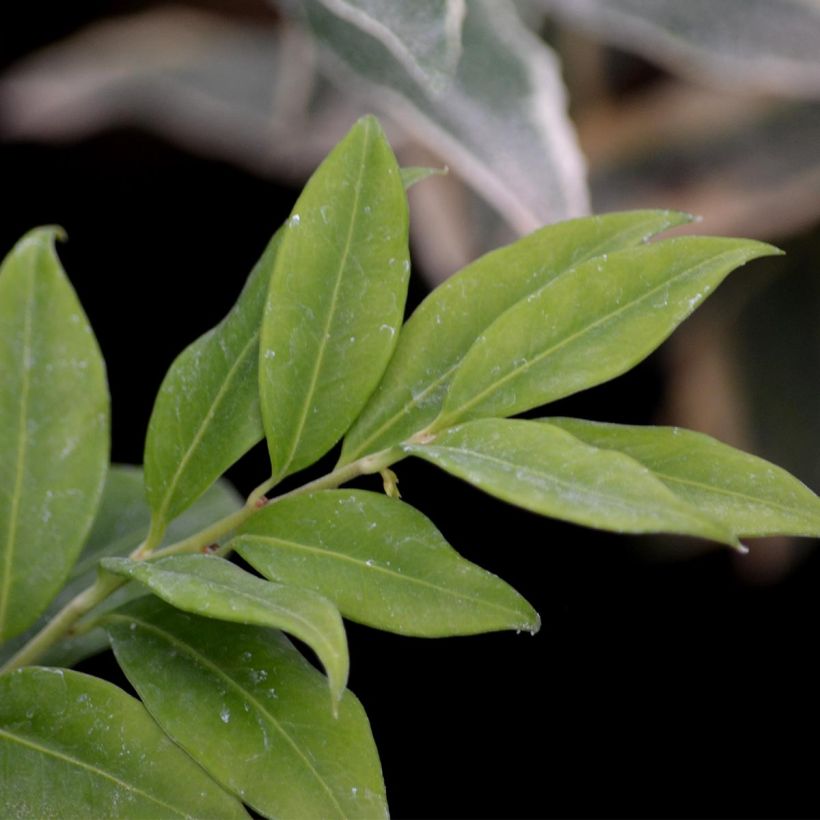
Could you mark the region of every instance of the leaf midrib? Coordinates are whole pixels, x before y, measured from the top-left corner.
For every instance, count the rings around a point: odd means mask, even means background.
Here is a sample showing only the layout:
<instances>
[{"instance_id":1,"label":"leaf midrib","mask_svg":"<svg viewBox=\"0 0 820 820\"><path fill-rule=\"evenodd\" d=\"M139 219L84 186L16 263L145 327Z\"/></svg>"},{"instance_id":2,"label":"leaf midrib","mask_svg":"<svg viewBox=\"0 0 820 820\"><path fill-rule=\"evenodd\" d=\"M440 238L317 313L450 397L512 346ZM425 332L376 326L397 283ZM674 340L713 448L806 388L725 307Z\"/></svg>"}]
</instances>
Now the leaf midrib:
<instances>
[{"instance_id":1,"label":"leaf midrib","mask_svg":"<svg viewBox=\"0 0 820 820\"><path fill-rule=\"evenodd\" d=\"M0 728L0 735L43 754L50 755L71 765L91 772L104 779L108 780L129 791L136 793L153 802L185 818L190 817L187 813L182 811L138 787L123 780L111 773L94 765L63 753L47 745L34 742L29 738L25 738L21 736Z\"/></svg>"},{"instance_id":2,"label":"leaf midrib","mask_svg":"<svg viewBox=\"0 0 820 820\"><path fill-rule=\"evenodd\" d=\"M357 222L359 201L361 197L365 166L365 160L371 139L371 127L368 123L364 129L359 170L354 189L353 203L350 209L351 215L344 247L340 256L330 303L308 389L305 393L297 427L293 434L289 453L279 471L280 476L284 476L292 463L306 425L309 409L315 393L319 376L329 344L329 332L336 313L343 275L349 255L355 226Z\"/></svg>"},{"instance_id":3,"label":"leaf midrib","mask_svg":"<svg viewBox=\"0 0 820 820\"><path fill-rule=\"evenodd\" d=\"M15 467L15 478L11 501L7 537L7 545L3 569L2 587L0 587L0 636L4 632L7 616L10 592L12 564L16 546L19 506L22 493L22 482L27 446L27 424L29 397L31 387L30 370L27 366L31 351L34 298L35 273L28 280L24 318L23 342L21 356L23 377L20 392L18 427L18 444Z\"/></svg>"},{"instance_id":4,"label":"leaf midrib","mask_svg":"<svg viewBox=\"0 0 820 820\"><path fill-rule=\"evenodd\" d=\"M480 605L497 609L503 612L520 615L518 611L496 603L488 602L470 595L454 591L445 587L441 587L431 582L416 576L407 576L377 563L369 564L364 560L343 553L337 552L316 546L277 537L246 534L246 538L289 547L306 552L326 556L341 561L345 561L361 567L366 572L373 571L397 578L404 582L414 583L446 594L454 598L471 601Z\"/></svg>"},{"instance_id":5,"label":"leaf midrib","mask_svg":"<svg viewBox=\"0 0 820 820\"><path fill-rule=\"evenodd\" d=\"M127 624L136 623L145 629L155 634L190 657L196 662L209 669L219 678L243 697L248 699L288 743L319 783L326 793L342 818L346 818L344 811L330 787L296 742L275 717L253 695L208 658L196 650L194 647L155 625L135 617L113 614L108 619L115 621L119 620Z\"/></svg>"},{"instance_id":6,"label":"leaf midrib","mask_svg":"<svg viewBox=\"0 0 820 820\"><path fill-rule=\"evenodd\" d=\"M446 403L438 420L433 425L438 430L451 425L488 396L497 391L506 384L564 347L603 324L610 321L622 313L632 310L664 288L671 286L683 278L697 275L704 268L718 263L726 258L738 255L738 251L736 249L723 252L697 265L685 269L677 275L665 280L633 300L609 312L583 327L509 371L504 376L485 388L459 407L448 409ZM543 286L545 290L562 279L562 275ZM567 275L578 268L570 268L566 273Z\"/></svg>"}]
</instances>

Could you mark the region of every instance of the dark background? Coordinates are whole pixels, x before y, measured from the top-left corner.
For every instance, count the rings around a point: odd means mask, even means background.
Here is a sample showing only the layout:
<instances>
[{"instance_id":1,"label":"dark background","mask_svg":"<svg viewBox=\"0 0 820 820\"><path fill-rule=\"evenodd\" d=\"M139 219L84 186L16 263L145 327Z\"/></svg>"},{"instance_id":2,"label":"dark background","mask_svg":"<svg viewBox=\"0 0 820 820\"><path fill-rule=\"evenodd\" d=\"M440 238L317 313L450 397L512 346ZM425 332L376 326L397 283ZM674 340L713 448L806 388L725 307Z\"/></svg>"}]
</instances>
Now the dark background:
<instances>
[{"instance_id":1,"label":"dark background","mask_svg":"<svg viewBox=\"0 0 820 820\"><path fill-rule=\"evenodd\" d=\"M413 640L349 625L352 670L350 685L367 708L382 759L392 812L396 817L711 816L816 816L820 812L814 747L818 730L816 640L820 595L820 556L812 549L797 570L776 585L751 586L736 571L737 556L717 549L686 560L669 560L680 547L668 539L628 539L546 520L501 504L421 463L405 462L397 467L404 498L430 516L460 553L511 582L540 612L544 625L537 636L506 634L447 640ZM35 224L59 223L70 239L58 249L106 355L113 403L113 458L121 462L141 463L142 443L155 392L175 353L226 313L270 235L288 213L297 193L219 163L196 158L140 132L122 130L68 145L0 144L3 216L0 222L0 254ZM613 421L650 422L663 394L663 374L656 356L625 377L550 410ZM5 26L2 63L67 33L111 4L86 2L81 10L49 8ZM230 475L242 492L266 477L263 451L248 456ZM426 289L416 272L411 289L411 305L422 299ZM114 662L105 656L83 668L106 674Z\"/></svg>"}]
</instances>

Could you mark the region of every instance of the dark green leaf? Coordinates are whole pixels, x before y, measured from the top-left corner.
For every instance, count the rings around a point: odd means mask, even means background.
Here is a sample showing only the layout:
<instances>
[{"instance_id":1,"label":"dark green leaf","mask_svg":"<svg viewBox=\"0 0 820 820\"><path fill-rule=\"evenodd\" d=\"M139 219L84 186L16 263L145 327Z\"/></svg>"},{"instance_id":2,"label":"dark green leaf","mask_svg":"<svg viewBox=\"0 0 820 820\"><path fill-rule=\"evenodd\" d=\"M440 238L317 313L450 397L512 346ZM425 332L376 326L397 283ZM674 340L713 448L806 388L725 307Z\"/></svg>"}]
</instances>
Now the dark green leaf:
<instances>
[{"instance_id":1,"label":"dark green leaf","mask_svg":"<svg viewBox=\"0 0 820 820\"><path fill-rule=\"evenodd\" d=\"M349 690L342 696L337 720L328 711L325 679L276 631L191 616L175 610L152 597L133 602L110 617L109 630L117 659L154 718L171 737L219 781L264 816L289 818L386 817L386 804L378 757L364 710Z\"/></svg>"},{"instance_id":2,"label":"dark green leaf","mask_svg":"<svg viewBox=\"0 0 820 820\"><path fill-rule=\"evenodd\" d=\"M248 818L240 803L230 796L164 734L139 702L108 682L70 670L30 667L6 674L0 680L0 803L5 818L191 818Z\"/></svg>"},{"instance_id":3,"label":"dark green leaf","mask_svg":"<svg viewBox=\"0 0 820 820\"><path fill-rule=\"evenodd\" d=\"M402 318L409 272L407 240L407 206L398 166L375 118L362 118L315 172L296 204L285 230L275 265L261 337L260 370L263 418L275 477L280 478L312 463L336 443L355 419L378 382L393 352Z\"/></svg>"},{"instance_id":4,"label":"dark green leaf","mask_svg":"<svg viewBox=\"0 0 820 820\"><path fill-rule=\"evenodd\" d=\"M5 259L0 270L0 465L4 489L0 494L0 642L22 632L37 619L65 581L81 549L99 502L107 470L109 443L109 400L103 359L85 314L55 254L54 243L59 229L42 227L27 234Z\"/></svg>"},{"instance_id":5,"label":"dark green leaf","mask_svg":"<svg viewBox=\"0 0 820 820\"><path fill-rule=\"evenodd\" d=\"M820 499L807 487L784 470L762 459L737 450L706 435L678 428L629 426L551 417L543 421L567 431L577 438L600 449L622 452L644 465L670 489L693 506L721 522L740 536L761 536L779 534L820 537Z\"/></svg>"},{"instance_id":6,"label":"dark green leaf","mask_svg":"<svg viewBox=\"0 0 820 820\"><path fill-rule=\"evenodd\" d=\"M330 601L308 590L271 583L254 576L218 556L178 555L151 561L135 561L125 558L104 558L101 564L107 571L139 581L168 603L181 610L211 618L282 629L302 640L314 650L326 669L331 691L335 699L341 698L347 680L349 663L344 629L338 610Z\"/></svg>"},{"instance_id":7,"label":"dark green leaf","mask_svg":"<svg viewBox=\"0 0 820 820\"><path fill-rule=\"evenodd\" d=\"M496 497L538 513L593 527L621 532L666 532L694 535L737 546L737 540L729 528L679 498L646 468L623 454L591 447L563 430L533 421L486 419L464 424L441 434L429 445L406 445L405 450L434 464Z\"/></svg>"},{"instance_id":8,"label":"dark green leaf","mask_svg":"<svg viewBox=\"0 0 820 820\"><path fill-rule=\"evenodd\" d=\"M754 241L709 237L682 237L608 254L579 265L549 283L505 312L480 336L462 362L447 395L441 417L432 426L439 430L472 417L513 415L614 378L644 359L697 307L732 270L754 258L779 253L774 247Z\"/></svg>"},{"instance_id":9,"label":"dark green leaf","mask_svg":"<svg viewBox=\"0 0 820 820\"><path fill-rule=\"evenodd\" d=\"M341 463L347 463L367 454L399 443L429 425L439 413L456 370L478 336L505 311L575 265L595 257L645 241L656 233L689 220L687 215L666 211L636 211L575 220L546 227L506 247L485 255L446 281L428 296L403 328L395 354L377 390L345 439Z\"/></svg>"},{"instance_id":10,"label":"dark green leaf","mask_svg":"<svg viewBox=\"0 0 820 820\"><path fill-rule=\"evenodd\" d=\"M335 602L344 616L368 625L403 634L431 637L477 633L503 629L538 631L539 616L520 595L500 579L459 556L428 518L407 504L376 493L354 490L329 490L274 502L251 519L231 542L240 555L269 579L315 590Z\"/></svg>"},{"instance_id":11,"label":"dark green leaf","mask_svg":"<svg viewBox=\"0 0 820 820\"><path fill-rule=\"evenodd\" d=\"M153 527L156 538L160 536L166 524L189 506L229 467L263 437L259 403L257 373L260 329L266 296L282 232L277 232L254 268L238 300L225 319L186 348L172 364L159 390L149 424L145 450L145 485L153 516Z\"/></svg>"}]
</instances>

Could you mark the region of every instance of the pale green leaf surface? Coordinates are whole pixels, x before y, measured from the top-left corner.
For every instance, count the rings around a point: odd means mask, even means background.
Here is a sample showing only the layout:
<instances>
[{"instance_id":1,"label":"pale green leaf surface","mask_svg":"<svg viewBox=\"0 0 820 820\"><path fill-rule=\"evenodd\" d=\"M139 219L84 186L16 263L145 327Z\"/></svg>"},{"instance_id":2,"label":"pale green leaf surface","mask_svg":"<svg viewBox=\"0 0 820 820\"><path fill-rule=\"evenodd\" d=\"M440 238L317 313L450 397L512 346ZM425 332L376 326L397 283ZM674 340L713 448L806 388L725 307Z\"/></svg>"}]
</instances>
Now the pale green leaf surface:
<instances>
[{"instance_id":1,"label":"pale green leaf surface","mask_svg":"<svg viewBox=\"0 0 820 820\"><path fill-rule=\"evenodd\" d=\"M479 335L506 310L574 266L594 257L637 244L666 229L689 221L689 215L667 211L635 211L580 219L545 227L510 245L482 256L434 290L415 311L402 330L396 351L379 386L363 412L345 438L341 462L346 463L364 455L399 443L429 425L439 413L455 371Z\"/></svg>"},{"instance_id":2,"label":"pale green leaf surface","mask_svg":"<svg viewBox=\"0 0 820 820\"><path fill-rule=\"evenodd\" d=\"M400 168L400 172L402 183L405 189L408 190L416 184L431 176L445 175L447 171L446 169L421 166L406 166Z\"/></svg>"},{"instance_id":3,"label":"pale green leaf surface","mask_svg":"<svg viewBox=\"0 0 820 820\"><path fill-rule=\"evenodd\" d=\"M505 312L480 336L464 358L446 396L442 413L432 427L439 430L470 418L513 415L612 379L633 367L666 339L680 322L690 315L733 269L754 258L779 253L774 247L756 241L709 237L679 237L604 255L572 268Z\"/></svg>"},{"instance_id":4,"label":"pale green leaf surface","mask_svg":"<svg viewBox=\"0 0 820 820\"><path fill-rule=\"evenodd\" d=\"M82 820L89 818L248 818L241 803L227 793L162 731L139 702L111 683L80 673L57 668L29 667L0 676L0 809L6 818L60 818Z\"/></svg>"},{"instance_id":5,"label":"pale green leaf surface","mask_svg":"<svg viewBox=\"0 0 820 820\"><path fill-rule=\"evenodd\" d=\"M698 536L737 546L737 540L729 528L682 500L642 465L623 454L596 448L584 443L565 431L547 424L522 420L484 419L467 423L438 435L431 444L404 446L406 452L424 459L496 497L534 512L595 528L632 533L665 532Z\"/></svg>"},{"instance_id":6,"label":"pale green leaf surface","mask_svg":"<svg viewBox=\"0 0 820 820\"><path fill-rule=\"evenodd\" d=\"M755 456L742 452L704 434L673 427L647 427L602 423L563 418L547 418L544 422L563 429L592 446L624 453L646 467L677 495L701 511L720 521L739 535L749 537L781 534L820 537L820 499L807 487L783 469Z\"/></svg>"},{"instance_id":7,"label":"pale green leaf surface","mask_svg":"<svg viewBox=\"0 0 820 820\"><path fill-rule=\"evenodd\" d=\"M22 632L36 620L64 583L89 531L103 488L108 463L109 441L109 399L103 358L85 314L59 262L53 245L59 229L42 228L29 232L8 255L0 268L0 470L3 485L0 491L0 642Z\"/></svg>"},{"instance_id":8,"label":"pale green leaf surface","mask_svg":"<svg viewBox=\"0 0 820 820\"><path fill-rule=\"evenodd\" d=\"M247 522L231 543L244 559L269 579L315 590L335 602L344 616L364 624L402 634L429 637L470 634L505 629L537 631L540 621L532 607L504 581L459 556L429 519L409 505L377 493L355 490L330 490L289 498L270 505Z\"/></svg>"},{"instance_id":9,"label":"pale green leaf surface","mask_svg":"<svg viewBox=\"0 0 820 820\"><path fill-rule=\"evenodd\" d=\"M322 4L334 14L350 23L377 40L402 64L409 74L422 83L437 88L444 87L455 70L461 55L461 27L465 12L465 0L426 0L422 3L397 3L393 0L321 0Z\"/></svg>"},{"instance_id":10,"label":"pale green leaf surface","mask_svg":"<svg viewBox=\"0 0 820 820\"><path fill-rule=\"evenodd\" d=\"M72 598L95 581L99 559L111 556L126 556L139 546L146 534L150 523L150 512L146 503L142 469L132 465L112 465L108 472L103 493L92 528L79 559L73 568L68 581L35 624L23 633L0 646L0 664L4 663ZM244 503L235 490L226 480L218 480L194 504L171 523L167 530L163 546L183 539L237 510ZM107 637L101 629L94 629L82 635L65 638L45 652L42 663L55 666L72 666L83 659L107 649L109 645ZM115 607L138 594L148 594L141 585L134 583L117 590L111 597L90 612L88 617L95 617L102 612Z\"/></svg>"},{"instance_id":11,"label":"pale green leaf surface","mask_svg":"<svg viewBox=\"0 0 820 820\"><path fill-rule=\"evenodd\" d=\"M145 448L145 487L154 520L155 531L161 533L167 523L189 506L227 469L264 436L259 406L258 373L259 336L266 296L282 232L277 232L252 271L235 305L221 322L186 348L172 364L159 390L149 424Z\"/></svg>"},{"instance_id":12,"label":"pale green leaf surface","mask_svg":"<svg viewBox=\"0 0 820 820\"><path fill-rule=\"evenodd\" d=\"M260 344L260 384L263 417L275 477L280 478L312 463L330 449L349 427L376 386L393 352L402 320L409 274L407 204L398 165L375 118L367 117L360 120L317 169L297 201L283 235L268 296Z\"/></svg>"},{"instance_id":13,"label":"pale green leaf surface","mask_svg":"<svg viewBox=\"0 0 820 820\"><path fill-rule=\"evenodd\" d=\"M168 603L183 611L216 619L281 629L300 639L313 649L327 671L330 690L335 699L341 698L347 681L349 664L345 632L338 610L330 601L311 591L269 582L248 573L223 558L204 555L178 555L151 561L135 561L125 558L107 558L100 563L107 571L139 581Z\"/></svg>"},{"instance_id":14,"label":"pale green leaf surface","mask_svg":"<svg viewBox=\"0 0 820 820\"><path fill-rule=\"evenodd\" d=\"M445 84L426 82L415 75L378 38L329 11L320 0L306 0L297 6L306 12L308 23L323 48L325 74L338 86L390 115L406 132L441 158L494 207L515 231L523 235L544 224L583 215L589 208L584 162L568 113L558 59L549 47L521 22L513 3L494 0L469 0L462 26L462 53L455 72ZM414 3L392 4L398 7L425 5Z\"/></svg>"},{"instance_id":15,"label":"pale green leaf surface","mask_svg":"<svg viewBox=\"0 0 820 820\"><path fill-rule=\"evenodd\" d=\"M351 692L344 692L336 720L328 711L325 679L293 647L281 633L267 629L200 618L174 610L153 597L133 602L109 617L108 627L117 659L154 718L170 736L220 782L264 816L290 818L386 817L387 809L378 755L363 708Z\"/></svg>"}]
</instances>

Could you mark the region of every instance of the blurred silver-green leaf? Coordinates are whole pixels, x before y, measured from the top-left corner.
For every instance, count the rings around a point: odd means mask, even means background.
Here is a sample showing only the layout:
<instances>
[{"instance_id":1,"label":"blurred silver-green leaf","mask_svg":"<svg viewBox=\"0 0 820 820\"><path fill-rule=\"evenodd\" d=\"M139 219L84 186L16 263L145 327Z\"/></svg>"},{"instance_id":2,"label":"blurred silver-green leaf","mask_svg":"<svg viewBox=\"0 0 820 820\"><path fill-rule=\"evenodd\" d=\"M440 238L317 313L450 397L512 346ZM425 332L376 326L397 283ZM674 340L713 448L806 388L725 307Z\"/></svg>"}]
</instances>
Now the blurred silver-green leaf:
<instances>
[{"instance_id":1,"label":"blurred silver-green leaf","mask_svg":"<svg viewBox=\"0 0 820 820\"><path fill-rule=\"evenodd\" d=\"M248 818L240 802L229 795L163 732L140 703L112 684L85 674L57 668L29 667L0 676L0 805L6 818L94 818L98 817L151 818L207 817L212 818Z\"/></svg>"},{"instance_id":2,"label":"blurred silver-green leaf","mask_svg":"<svg viewBox=\"0 0 820 820\"><path fill-rule=\"evenodd\" d=\"M329 600L311 591L269 582L248 573L223 558L205 555L177 555L150 561L136 561L126 558L105 558L100 565L109 572L138 581L169 604L186 612L220 620L271 627L286 631L303 641L314 650L326 669L331 693L338 700L342 696L347 680L349 663L344 628L338 610Z\"/></svg>"},{"instance_id":3,"label":"blurred silver-green leaf","mask_svg":"<svg viewBox=\"0 0 820 820\"><path fill-rule=\"evenodd\" d=\"M429 519L409 505L377 493L355 490L331 490L281 500L266 507L245 524L231 543L243 558L268 578L319 592L336 603L344 616L374 627L404 634L429 637L469 634L505 629L537 631L540 621L532 607L504 581L459 556Z\"/></svg>"},{"instance_id":4,"label":"blurred silver-green leaf","mask_svg":"<svg viewBox=\"0 0 820 820\"><path fill-rule=\"evenodd\" d=\"M110 616L108 626L117 659L158 724L207 771L252 808L267 817L301 818L386 817L387 809L379 759L364 710L351 692L345 691L335 719L327 707L326 680L275 630L224 622L181 613L151 596L134 602Z\"/></svg>"},{"instance_id":5,"label":"blurred silver-green leaf","mask_svg":"<svg viewBox=\"0 0 820 820\"><path fill-rule=\"evenodd\" d=\"M595 37L646 57L671 68L717 84L729 84L761 91L791 96L820 97L820 4L813 0L643 0L536 0L541 6L568 24L579 26Z\"/></svg>"},{"instance_id":6,"label":"blurred silver-green leaf","mask_svg":"<svg viewBox=\"0 0 820 820\"><path fill-rule=\"evenodd\" d=\"M405 451L432 463L498 498L531 511L595 528L634 533L664 532L694 535L737 546L737 540L733 532L721 522L682 500L641 464L624 454L592 447L563 430L533 421L497 419L482 419L445 431L428 444L405 445Z\"/></svg>"},{"instance_id":7,"label":"blurred silver-green leaf","mask_svg":"<svg viewBox=\"0 0 820 820\"><path fill-rule=\"evenodd\" d=\"M59 228L38 228L25 235L8 254L0 267L0 470L5 488L0 493L0 642L19 634L36 621L68 577L94 519L108 468L109 438L109 395L103 358L85 314L53 248Z\"/></svg>"}]
</instances>

